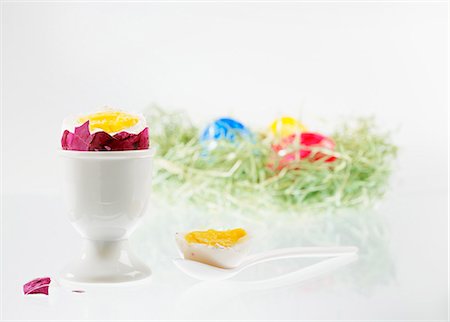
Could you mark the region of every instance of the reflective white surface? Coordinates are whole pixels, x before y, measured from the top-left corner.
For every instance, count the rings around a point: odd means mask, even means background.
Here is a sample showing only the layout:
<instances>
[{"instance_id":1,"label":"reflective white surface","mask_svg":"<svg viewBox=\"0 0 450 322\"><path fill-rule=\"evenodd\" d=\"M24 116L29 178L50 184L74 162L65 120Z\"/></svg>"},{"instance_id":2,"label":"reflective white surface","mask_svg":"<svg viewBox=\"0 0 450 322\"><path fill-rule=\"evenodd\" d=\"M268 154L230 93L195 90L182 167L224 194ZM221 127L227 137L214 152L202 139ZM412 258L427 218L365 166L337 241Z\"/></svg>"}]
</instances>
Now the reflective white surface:
<instances>
[{"instance_id":1,"label":"reflective white surface","mask_svg":"<svg viewBox=\"0 0 450 322\"><path fill-rule=\"evenodd\" d=\"M21 284L38 276L54 276L58 270L80 248L80 240L66 219L60 198L34 195L10 195L4 197L3 244L3 319L255 319L343 319L387 319L447 319L447 223L445 190L440 189L432 193L410 192L394 189L375 211L331 216L321 215L296 220L274 214L270 226L266 222L234 218L208 217L200 213L184 209L152 209L153 213L131 238L138 255L152 266L153 274L152 279L144 283L117 287L84 287L65 288L55 285L50 291L50 296L22 296ZM174 266L170 259L178 256L173 233L197 225L220 225L226 222L232 225L240 225L252 228L258 235L254 251L293 246L353 244L360 247L360 256L357 261L313 280L301 283L291 282L278 285L251 284L252 280L277 276L313 262L296 259L258 265L247 270L228 282L214 283L201 283L185 275ZM71 289L84 289L86 293L72 293Z\"/></svg>"}]
</instances>

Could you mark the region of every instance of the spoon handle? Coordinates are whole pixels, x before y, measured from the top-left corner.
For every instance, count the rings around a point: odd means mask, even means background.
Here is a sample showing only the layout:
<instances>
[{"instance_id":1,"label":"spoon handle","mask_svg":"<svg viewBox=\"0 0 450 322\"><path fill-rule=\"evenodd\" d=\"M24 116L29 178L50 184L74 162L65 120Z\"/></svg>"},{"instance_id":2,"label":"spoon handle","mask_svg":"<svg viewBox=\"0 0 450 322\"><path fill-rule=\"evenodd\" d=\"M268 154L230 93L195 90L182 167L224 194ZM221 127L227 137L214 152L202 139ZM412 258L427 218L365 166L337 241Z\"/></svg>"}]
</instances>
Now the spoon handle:
<instances>
[{"instance_id":1,"label":"spoon handle","mask_svg":"<svg viewBox=\"0 0 450 322\"><path fill-rule=\"evenodd\" d=\"M252 266L259 263L275 260L281 259L296 258L308 258L333 257L343 255L357 254L359 248L352 246L343 246L341 247L299 247L280 249L273 250L254 255L250 257L242 264L241 268Z\"/></svg>"},{"instance_id":2,"label":"spoon handle","mask_svg":"<svg viewBox=\"0 0 450 322\"><path fill-rule=\"evenodd\" d=\"M267 290L296 284L319 277L351 263L358 258L357 254L344 255L329 258L322 261L296 271L279 276L261 280L249 281L234 281L228 282L238 286L240 291L246 290L249 291L256 291Z\"/></svg>"}]
</instances>

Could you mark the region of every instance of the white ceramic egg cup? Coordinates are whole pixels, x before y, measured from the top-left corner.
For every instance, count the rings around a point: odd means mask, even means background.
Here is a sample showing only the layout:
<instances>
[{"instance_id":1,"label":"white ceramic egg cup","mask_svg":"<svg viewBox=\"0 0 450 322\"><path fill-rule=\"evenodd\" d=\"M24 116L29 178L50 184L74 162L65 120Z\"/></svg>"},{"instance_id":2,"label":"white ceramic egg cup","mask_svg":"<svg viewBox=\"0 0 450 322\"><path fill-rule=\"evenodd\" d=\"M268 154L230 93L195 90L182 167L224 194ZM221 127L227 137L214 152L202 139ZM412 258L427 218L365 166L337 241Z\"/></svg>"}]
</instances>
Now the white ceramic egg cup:
<instances>
[{"instance_id":1,"label":"white ceramic egg cup","mask_svg":"<svg viewBox=\"0 0 450 322\"><path fill-rule=\"evenodd\" d=\"M152 162L152 149L146 150L120 151L59 151L63 161L63 193L70 221L83 238L84 242L81 255L62 270L59 277L64 281L83 283L111 283L130 282L146 278L151 275L151 269L131 252L128 242L128 237L135 229L146 212L151 190Z\"/></svg>"}]
</instances>

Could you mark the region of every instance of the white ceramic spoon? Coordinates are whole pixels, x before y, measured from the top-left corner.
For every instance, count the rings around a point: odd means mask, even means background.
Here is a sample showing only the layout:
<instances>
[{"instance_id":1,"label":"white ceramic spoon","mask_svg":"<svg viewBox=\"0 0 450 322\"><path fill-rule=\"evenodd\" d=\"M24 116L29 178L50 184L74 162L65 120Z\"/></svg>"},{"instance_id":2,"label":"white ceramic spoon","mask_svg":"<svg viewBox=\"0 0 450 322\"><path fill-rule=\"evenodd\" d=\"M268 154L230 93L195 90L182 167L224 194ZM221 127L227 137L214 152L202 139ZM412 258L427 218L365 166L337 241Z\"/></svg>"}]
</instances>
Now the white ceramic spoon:
<instances>
[{"instance_id":1,"label":"white ceramic spoon","mask_svg":"<svg viewBox=\"0 0 450 322\"><path fill-rule=\"evenodd\" d=\"M193 278L204 281L215 281L224 280L233 277L241 271L247 268L257 264L269 261L292 258L312 258L333 257L349 255L355 255L358 251L358 247L349 246L347 247L301 247L281 249L274 250L254 255L243 261L238 267L227 269L220 268L195 261L179 258L173 260L174 264L182 271Z\"/></svg>"}]
</instances>

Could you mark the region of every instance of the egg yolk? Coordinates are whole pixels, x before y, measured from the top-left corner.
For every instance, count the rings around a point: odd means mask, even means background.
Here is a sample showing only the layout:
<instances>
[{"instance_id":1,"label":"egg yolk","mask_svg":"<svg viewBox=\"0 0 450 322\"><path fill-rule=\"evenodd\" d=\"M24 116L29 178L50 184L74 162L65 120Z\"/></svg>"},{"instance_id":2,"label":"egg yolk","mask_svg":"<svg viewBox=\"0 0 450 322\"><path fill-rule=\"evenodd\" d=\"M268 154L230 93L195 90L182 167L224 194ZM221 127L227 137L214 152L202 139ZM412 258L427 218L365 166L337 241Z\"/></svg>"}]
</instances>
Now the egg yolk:
<instances>
[{"instance_id":1,"label":"egg yolk","mask_svg":"<svg viewBox=\"0 0 450 322\"><path fill-rule=\"evenodd\" d=\"M139 118L133 115L124 112L118 111L105 111L103 112L99 112L82 117L78 119L78 123L82 124L89 120L89 127L90 131L102 130L108 133L112 133L119 132L123 130L131 127L135 125L139 122Z\"/></svg>"},{"instance_id":2,"label":"egg yolk","mask_svg":"<svg viewBox=\"0 0 450 322\"><path fill-rule=\"evenodd\" d=\"M230 247L234 245L243 237L247 235L246 231L242 228L232 229L233 230L219 231L211 229L204 231L194 231L189 233L185 235L185 240L189 243L197 243L206 245L211 246L217 246Z\"/></svg>"}]
</instances>

